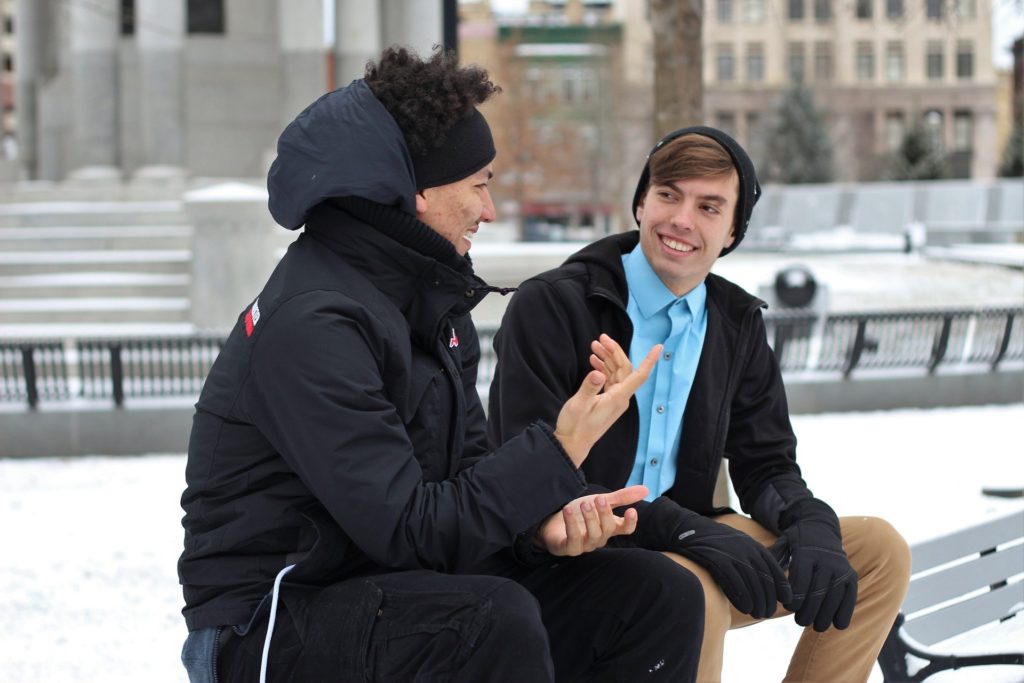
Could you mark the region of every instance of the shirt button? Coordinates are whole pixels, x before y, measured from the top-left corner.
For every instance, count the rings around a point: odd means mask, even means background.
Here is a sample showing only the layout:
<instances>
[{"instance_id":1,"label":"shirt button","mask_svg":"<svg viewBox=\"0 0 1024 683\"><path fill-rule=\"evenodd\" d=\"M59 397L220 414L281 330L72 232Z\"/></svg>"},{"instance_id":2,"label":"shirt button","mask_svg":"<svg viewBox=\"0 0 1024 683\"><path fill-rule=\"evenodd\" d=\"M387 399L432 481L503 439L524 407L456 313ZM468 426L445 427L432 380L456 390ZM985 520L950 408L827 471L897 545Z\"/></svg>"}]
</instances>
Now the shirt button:
<instances>
[{"instance_id":1,"label":"shirt button","mask_svg":"<svg viewBox=\"0 0 1024 683\"><path fill-rule=\"evenodd\" d=\"M652 458L650 462L651 465L653 466L657 466L658 462L657 458Z\"/></svg>"},{"instance_id":2,"label":"shirt button","mask_svg":"<svg viewBox=\"0 0 1024 683\"><path fill-rule=\"evenodd\" d=\"M657 405L656 411L660 414L665 412L665 406L661 405L659 405L658 407Z\"/></svg>"},{"instance_id":3,"label":"shirt button","mask_svg":"<svg viewBox=\"0 0 1024 683\"><path fill-rule=\"evenodd\" d=\"M670 352L666 352L664 355L664 360L670 360L672 356L672 353Z\"/></svg>"}]
</instances>

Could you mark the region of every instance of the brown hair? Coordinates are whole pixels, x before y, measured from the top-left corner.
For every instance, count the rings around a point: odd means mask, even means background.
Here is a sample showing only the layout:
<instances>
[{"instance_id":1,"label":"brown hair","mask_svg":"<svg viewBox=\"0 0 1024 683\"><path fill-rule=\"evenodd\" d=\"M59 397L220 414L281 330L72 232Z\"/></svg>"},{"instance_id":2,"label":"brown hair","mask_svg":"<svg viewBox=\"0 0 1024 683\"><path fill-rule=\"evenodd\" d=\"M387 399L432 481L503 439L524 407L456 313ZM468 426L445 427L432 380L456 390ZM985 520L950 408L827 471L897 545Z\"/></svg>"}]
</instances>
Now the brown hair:
<instances>
[{"instance_id":1,"label":"brown hair","mask_svg":"<svg viewBox=\"0 0 1024 683\"><path fill-rule=\"evenodd\" d=\"M668 142L651 155L648 163L649 175L648 188L652 185L666 185L676 181L707 177L714 178L724 177L737 172L732 158L723 146L713 139L704 135L692 133L683 135Z\"/></svg>"}]
</instances>

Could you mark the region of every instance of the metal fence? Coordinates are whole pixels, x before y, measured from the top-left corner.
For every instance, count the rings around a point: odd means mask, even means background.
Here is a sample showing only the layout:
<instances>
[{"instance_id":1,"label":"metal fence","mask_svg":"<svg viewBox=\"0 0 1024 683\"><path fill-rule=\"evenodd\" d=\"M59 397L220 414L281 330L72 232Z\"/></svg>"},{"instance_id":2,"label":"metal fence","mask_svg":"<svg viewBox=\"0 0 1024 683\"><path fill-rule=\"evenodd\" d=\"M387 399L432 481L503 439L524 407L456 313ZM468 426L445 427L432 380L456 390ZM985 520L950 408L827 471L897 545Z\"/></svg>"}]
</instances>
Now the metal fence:
<instances>
[{"instance_id":1,"label":"metal fence","mask_svg":"<svg viewBox=\"0 0 1024 683\"><path fill-rule=\"evenodd\" d=\"M819 317L811 313L769 313L764 316L769 340L785 377L810 372L837 374L852 380L858 371L916 368L931 374L952 366L982 366L995 373L1006 362L1024 361L1024 307L963 310L832 313ZM120 407L130 398L197 396L208 371L226 339L218 335L195 335L170 337L0 340L0 404L24 404L34 409L41 403L60 403L78 399L108 402ZM482 387L489 385L495 360L491 345L496 328L479 328L482 355L478 379Z\"/></svg>"}]
</instances>

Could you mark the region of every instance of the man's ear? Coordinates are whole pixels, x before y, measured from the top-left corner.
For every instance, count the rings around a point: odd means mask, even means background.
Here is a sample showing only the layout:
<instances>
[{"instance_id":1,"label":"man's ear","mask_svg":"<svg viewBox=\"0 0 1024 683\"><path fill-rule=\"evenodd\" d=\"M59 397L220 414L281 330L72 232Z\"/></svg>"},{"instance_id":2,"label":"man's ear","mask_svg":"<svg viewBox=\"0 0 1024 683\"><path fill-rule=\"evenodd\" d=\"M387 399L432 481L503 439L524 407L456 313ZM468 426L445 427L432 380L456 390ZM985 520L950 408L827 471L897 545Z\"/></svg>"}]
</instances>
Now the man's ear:
<instances>
[{"instance_id":1,"label":"man's ear","mask_svg":"<svg viewBox=\"0 0 1024 683\"><path fill-rule=\"evenodd\" d=\"M421 191L416 193L415 198L415 206L417 214L421 214L425 212L428 206L426 198L424 193Z\"/></svg>"},{"instance_id":2,"label":"man's ear","mask_svg":"<svg viewBox=\"0 0 1024 683\"><path fill-rule=\"evenodd\" d=\"M636 208L635 213L635 219L638 224L641 222L644 210L644 205L646 197L646 191L639 201Z\"/></svg>"},{"instance_id":3,"label":"man's ear","mask_svg":"<svg viewBox=\"0 0 1024 683\"><path fill-rule=\"evenodd\" d=\"M735 240L736 232L736 227L735 222L731 228L730 233L726 241L723 246L725 248L731 247Z\"/></svg>"}]
</instances>

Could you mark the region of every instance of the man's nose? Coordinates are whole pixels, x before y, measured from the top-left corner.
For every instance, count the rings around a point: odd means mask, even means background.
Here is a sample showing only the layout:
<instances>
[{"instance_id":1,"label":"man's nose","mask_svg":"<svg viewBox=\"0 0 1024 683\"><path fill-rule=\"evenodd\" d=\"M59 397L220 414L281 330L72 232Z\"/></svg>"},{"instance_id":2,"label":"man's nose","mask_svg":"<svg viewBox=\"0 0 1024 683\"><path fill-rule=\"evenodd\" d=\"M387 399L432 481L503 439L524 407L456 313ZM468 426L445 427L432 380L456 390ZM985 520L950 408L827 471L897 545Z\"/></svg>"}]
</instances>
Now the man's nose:
<instances>
[{"instance_id":1,"label":"man's nose","mask_svg":"<svg viewBox=\"0 0 1024 683\"><path fill-rule=\"evenodd\" d=\"M681 203L673 214L671 222L674 227L684 230L693 230L695 212L697 209L696 205L685 201Z\"/></svg>"},{"instance_id":2,"label":"man's nose","mask_svg":"<svg viewBox=\"0 0 1024 683\"><path fill-rule=\"evenodd\" d=\"M496 209L489 191L486 191L483 209L480 220L483 222L493 222L497 217Z\"/></svg>"}]
</instances>

